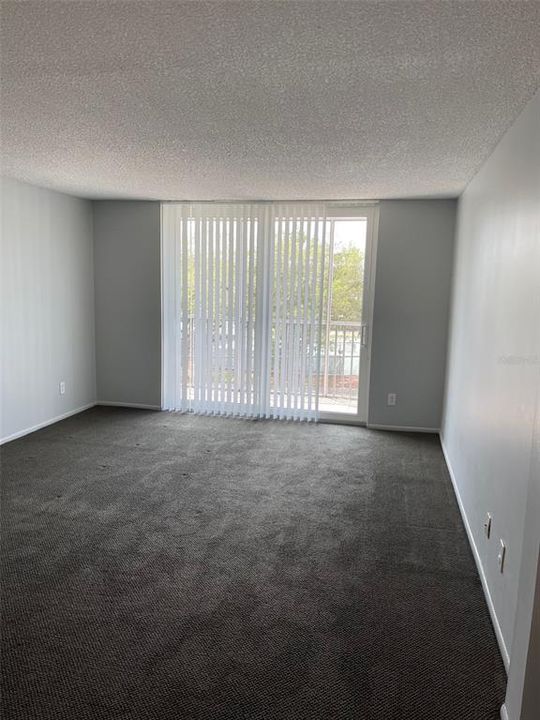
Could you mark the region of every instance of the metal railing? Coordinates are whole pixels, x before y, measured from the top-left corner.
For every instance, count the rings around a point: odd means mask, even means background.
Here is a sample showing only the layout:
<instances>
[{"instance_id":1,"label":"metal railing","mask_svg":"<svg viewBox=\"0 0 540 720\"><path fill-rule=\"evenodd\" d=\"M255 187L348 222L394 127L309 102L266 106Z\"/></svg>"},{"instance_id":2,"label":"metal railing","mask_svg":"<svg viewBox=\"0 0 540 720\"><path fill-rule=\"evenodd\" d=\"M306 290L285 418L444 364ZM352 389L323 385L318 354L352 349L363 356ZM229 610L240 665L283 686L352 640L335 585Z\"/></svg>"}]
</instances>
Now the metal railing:
<instances>
[{"instance_id":1,"label":"metal railing","mask_svg":"<svg viewBox=\"0 0 540 720\"><path fill-rule=\"evenodd\" d=\"M361 348L362 344L362 326L360 322L331 321L322 325L321 340L322 349L320 364L320 399L330 401L329 405L336 404L355 407L357 402ZM234 320L229 329L227 320L215 324L209 332L213 338L213 359L221 369L221 378L215 378L223 383L228 375L235 372L232 361L229 368L229 360L234 361L235 328ZM193 375L193 317L188 320L189 353L188 383L191 387ZM304 321L291 320L287 323L285 343L294 335L298 327L305 329ZM276 343L272 342L272 353L276 352ZM278 342L277 353L282 352ZM312 338L316 337L317 333L313 331Z\"/></svg>"},{"instance_id":2,"label":"metal railing","mask_svg":"<svg viewBox=\"0 0 540 720\"><path fill-rule=\"evenodd\" d=\"M347 401L346 404L356 404L357 400L362 336L362 326L360 322L331 321L326 324L322 358L322 377L321 398L333 398Z\"/></svg>"}]
</instances>

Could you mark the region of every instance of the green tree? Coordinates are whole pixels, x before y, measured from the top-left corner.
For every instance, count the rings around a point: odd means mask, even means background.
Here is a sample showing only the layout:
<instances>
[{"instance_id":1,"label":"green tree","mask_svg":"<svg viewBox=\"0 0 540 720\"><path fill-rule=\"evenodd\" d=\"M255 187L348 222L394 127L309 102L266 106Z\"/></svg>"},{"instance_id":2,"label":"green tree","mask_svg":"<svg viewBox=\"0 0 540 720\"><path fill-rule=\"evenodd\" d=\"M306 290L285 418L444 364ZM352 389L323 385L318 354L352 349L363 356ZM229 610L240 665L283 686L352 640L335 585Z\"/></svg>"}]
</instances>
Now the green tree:
<instances>
[{"instance_id":1,"label":"green tree","mask_svg":"<svg viewBox=\"0 0 540 720\"><path fill-rule=\"evenodd\" d=\"M363 276L364 254L360 249L351 245L334 251L333 260L332 299L331 320L343 322L357 322L361 320L363 289ZM187 290L189 314L193 314L195 305L195 262L193 250L189 249L187 270L188 284ZM305 259L307 239L304 233L299 232L296 236L296 263L301 256ZM295 289L289 287L289 301L294 309L293 314L302 315L304 294L300 292L300 307L296 308L297 298ZM225 285L225 302L229 304L229 257L225 266L225 277L220 276L220 286ZM283 238L280 266L282 273L285 260L285 238ZM222 261L221 256L218 261L214 261L211 272L214 277ZM328 261L325 268L325 284L327 289L328 275ZM278 261L276 253L274 268L274 274L278 273ZM234 266L233 275L233 283L236 278L236 266ZM290 245L293 241L293 235L287 238ZM314 252L314 239L312 238L311 252ZM233 284L233 293L237 290ZM207 279L210 273L208 266ZM319 254L322 252L319 244ZM251 291L256 292L254 286ZM300 272L304 271L303 265ZM222 267L219 273L223 273Z\"/></svg>"},{"instance_id":2,"label":"green tree","mask_svg":"<svg viewBox=\"0 0 540 720\"><path fill-rule=\"evenodd\" d=\"M352 246L342 249L334 254L332 292L332 321L357 322L361 320L362 314L363 282L364 253L358 248Z\"/></svg>"}]
</instances>

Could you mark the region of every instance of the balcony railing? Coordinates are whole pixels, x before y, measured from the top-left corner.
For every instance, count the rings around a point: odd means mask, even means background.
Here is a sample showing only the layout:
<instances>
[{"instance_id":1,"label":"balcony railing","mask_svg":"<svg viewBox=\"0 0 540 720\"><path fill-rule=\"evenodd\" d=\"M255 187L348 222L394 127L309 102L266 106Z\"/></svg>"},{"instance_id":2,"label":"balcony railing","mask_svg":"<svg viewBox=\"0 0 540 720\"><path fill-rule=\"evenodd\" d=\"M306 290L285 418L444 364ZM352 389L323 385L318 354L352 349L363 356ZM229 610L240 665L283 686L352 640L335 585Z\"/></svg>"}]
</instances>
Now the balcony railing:
<instances>
[{"instance_id":1,"label":"balcony railing","mask_svg":"<svg viewBox=\"0 0 540 720\"><path fill-rule=\"evenodd\" d=\"M322 384L320 396L322 405L334 410L333 406L345 406L356 409L357 404L361 346L361 340L362 326L360 322L331 321L325 325L326 334L323 343L322 366Z\"/></svg>"},{"instance_id":2,"label":"balcony railing","mask_svg":"<svg viewBox=\"0 0 540 720\"><path fill-rule=\"evenodd\" d=\"M320 410L328 412L355 412L357 407L362 327L360 322L331 321L322 325L321 339L322 349L320 367ZM235 330L233 321L229 329L227 320L211 329L213 340L213 361L220 369L220 378L216 377L216 395L221 395L226 389L219 387L220 383L228 382L234 374L232 363L234 358ZM306 329L306 324L302 321L290 320L286 325L283 341L284 347L298 333ZM193 331L193 318L189 318L187 331L190 339L188 377L188 385L192 385ZM273 341L272 346L274 364L279 366L281 349L279 342ZM314 332L310 336L314 338L318 335Z\"/></svg>"}]
</instances>

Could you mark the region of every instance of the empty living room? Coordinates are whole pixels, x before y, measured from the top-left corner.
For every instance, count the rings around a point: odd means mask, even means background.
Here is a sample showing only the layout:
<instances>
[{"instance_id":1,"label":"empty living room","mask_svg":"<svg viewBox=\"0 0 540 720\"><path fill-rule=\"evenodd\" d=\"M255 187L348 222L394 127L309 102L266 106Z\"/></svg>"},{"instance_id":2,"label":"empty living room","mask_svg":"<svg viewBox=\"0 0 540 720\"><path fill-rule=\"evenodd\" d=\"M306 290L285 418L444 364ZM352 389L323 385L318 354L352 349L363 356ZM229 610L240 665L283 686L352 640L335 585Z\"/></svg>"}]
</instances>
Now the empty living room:
<instances>
[{"instance_id":1,"label":"empty living room","mask_svg":"<svg viewBox=\"0 0 540 720\"><path fill-rule=\"evenodd\" d=\"M7 720L540 720L540 0L0 0L0 447L1 715Z\"/></svg>"}]
</instances>

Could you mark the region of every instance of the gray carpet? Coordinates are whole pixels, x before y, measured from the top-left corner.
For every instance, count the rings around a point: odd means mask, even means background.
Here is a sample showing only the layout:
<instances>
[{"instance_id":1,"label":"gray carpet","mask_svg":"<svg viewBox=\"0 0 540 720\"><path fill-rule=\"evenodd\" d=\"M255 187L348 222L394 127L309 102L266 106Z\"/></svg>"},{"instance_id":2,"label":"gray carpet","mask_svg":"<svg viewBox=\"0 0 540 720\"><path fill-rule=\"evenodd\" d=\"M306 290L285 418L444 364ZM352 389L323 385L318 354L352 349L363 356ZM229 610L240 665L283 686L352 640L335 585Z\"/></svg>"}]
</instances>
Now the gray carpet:
<instances>
[{"instance_id":1,"label":"gray carpet","mask_svg":"<svg viewBox=\"0 0 540 720\"><path fill-rule=\"evenodd\" d=\"M480 585L437 440L434 436L381 433L353 427L231 420L114 409L97 408L8 444L2 450L3 510L3 699L5 718L161 720L286 720L496 720L504 696L505 676Z\"/></svg>"}]
</instances>

